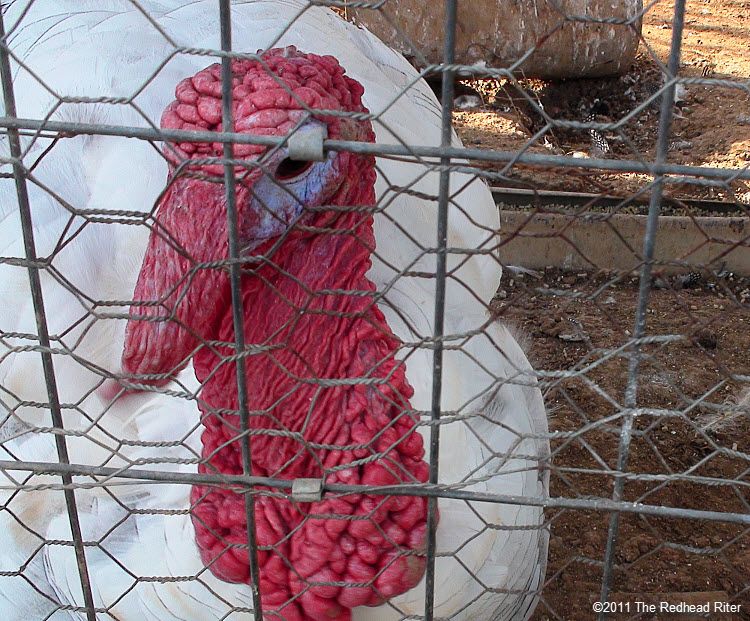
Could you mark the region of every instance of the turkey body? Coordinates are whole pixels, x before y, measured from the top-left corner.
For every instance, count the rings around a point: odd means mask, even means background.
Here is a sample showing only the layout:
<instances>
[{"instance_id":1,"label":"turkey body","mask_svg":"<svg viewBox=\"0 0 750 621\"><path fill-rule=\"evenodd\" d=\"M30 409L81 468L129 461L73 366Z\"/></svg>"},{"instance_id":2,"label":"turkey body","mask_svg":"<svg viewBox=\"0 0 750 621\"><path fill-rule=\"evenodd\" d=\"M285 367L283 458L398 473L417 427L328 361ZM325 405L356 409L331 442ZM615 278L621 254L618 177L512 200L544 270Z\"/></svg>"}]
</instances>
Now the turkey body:
<instances>
[{"instance_id":1,"label":"turkey body","mask_svg":"<svg viewBox=\"0 0 750 621\"><path fill-rule=\"evenodd\" d=\"M198 385L189 367L170 384L171 394L138 393L114 400L101 389L103 376L120 371L127 311L148 239L148 228L139 224L152 209L164 188L168 164L150 143L117 137L83 136L62 139L49 150L50 138L24 138L26 166L38 160L28 184L38 256L51 257L50 268L41 272L45 305L56 352L54 361L66 429L82 432L67 438L72 461L78 464L146 467L194 472L199 455ZM445 316L446 347L443 369L440 482L472 491L545 497L548 477L538 466L547 456L545 408L526 357L508 330L488 317L487 307L502 274L494 253L499 217L488 189L482 182L459 173L452 175L448 247L480 250L476 254L449 253ZM42 0L11 3L4 18L14 56L14 83L19 117L142 127L157 125L179 82L209 64L205 56L190 51L219 48L218 9L214 1L146 1L138 3ZM205 569L197 550L189 513L190 486L136 484L77 492L84 538L99 543L86 551L95 601L101 619L252 619L250 587L222 581ZM363 88L378 144L440 144L440 109L432 93L405 60L368 33L300 0L232 2L234 48L246 52L292 44L307 52L332 55ZM436 615L460 619L524 619L531 615L545 570L547 541L541 508L441 499L436 568ZM378 305L394 334L407 346L402 349L414 410L430 411L432 380L432 349L422 346L433 334L434 279L421 276L434 271L434 257L424 250L435 246L438 172L426 165L380 158L377 163L378 212L374 221L375 247L367 277L384 296ZM1 570L20 574L0 577L0 612L3 619L78 619L84 616L59 607L83 605L72 547L43 541L71 539L61 491L16 492L3 491ZM56 462L53 435L27 431L50 426L49 412L32 404L47 401L38 352L4 350L0 363L0 403L9 413L2 417L3 458ZM0 285L5 303L0 309L0 326L11 348L29 343L22 335L36 333L26 271L3 262ZM13 180L0 180L0 255L23 256ZM424 583L381 606L354 608L356 621L397 619L423 613ZM62 103L57 95L93 98L90 103ZM19 478L30 485L54 481L47 476Z\"/></svg>"}]
</instances>

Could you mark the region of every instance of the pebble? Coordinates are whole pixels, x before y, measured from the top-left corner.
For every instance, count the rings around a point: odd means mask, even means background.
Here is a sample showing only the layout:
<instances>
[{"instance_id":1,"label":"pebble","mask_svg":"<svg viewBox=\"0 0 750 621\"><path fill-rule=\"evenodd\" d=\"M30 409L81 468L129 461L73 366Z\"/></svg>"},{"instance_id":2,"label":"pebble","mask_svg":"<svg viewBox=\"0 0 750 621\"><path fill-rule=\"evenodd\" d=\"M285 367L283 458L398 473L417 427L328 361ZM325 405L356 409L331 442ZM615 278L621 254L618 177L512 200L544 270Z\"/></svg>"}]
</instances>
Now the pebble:
<instances>
[{"instance_id":1,"label":"pebble","mask_svg":"<svg viewBox=\"0 0 750 621\"><path fill-rule=\"evenodd\" d=\"M677 151L685 149L688 149L692 147L692 142L684 140L677 140L679 141L674 141L669 145L668 150L671 151Z\"/></svg>"},{"instance_id":2,"label":"pebble","mask_svg":"<svg viewBox=\"0 0 750 621\"><path fill-rule=\"evenodd\" d=\"M559 334L558 337L560 339L567 342L582 342L585 340L583 336L579 334L569 333L565 333L563 334Z\"/></svg>"}]
</instances>

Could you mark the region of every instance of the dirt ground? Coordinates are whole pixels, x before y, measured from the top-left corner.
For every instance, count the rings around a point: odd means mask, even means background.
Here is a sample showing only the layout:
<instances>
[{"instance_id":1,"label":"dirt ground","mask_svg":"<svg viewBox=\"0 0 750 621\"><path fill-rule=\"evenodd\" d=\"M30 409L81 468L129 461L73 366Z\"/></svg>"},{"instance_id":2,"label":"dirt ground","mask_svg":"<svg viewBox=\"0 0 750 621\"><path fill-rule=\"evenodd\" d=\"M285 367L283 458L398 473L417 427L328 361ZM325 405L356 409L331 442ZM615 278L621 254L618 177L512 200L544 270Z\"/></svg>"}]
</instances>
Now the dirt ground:
<instances>
[{"instance_id":1,"label":"dirt ground","mask_svg":"<svg viewBox=\"0 0 750 621\"><path fill-rule=\"evenodd\" d=\"M749 374L750 280L731 275L696 275L691 278L657 276L647 312L647 336L680 336L679 340L646 346L638 386L638 405L649 408L636 419L628 472L655 475L706 477L713 485L675 480L629 481L624 488L624 499L654 505L740 513L748 512L747 459L737 454L750 450L750 416L734 416L729 406L738 404L744 385L730 378ZM617 414L624 401L628 360L613 353L631 338L638 295L637 279L608 273L578 274L551 269L533 275L507 273L495 304L499 315L528 335L530 358L535 368L550 371L586 370L579 376L549 380L545 388L552 430L561 434L553 443L552 497L611 497L614 478L606 470L616 469L621 418L604 420ZM647 594L662 596L691 593L742 604L745 612L738 616L708 618L750 619L750 541L747 527L717 522L622 514L612 590L620 601L633 601ZM599 598L609 516L606 512L562 510L547 512L552 532L547 582L534 620L595 618L591 606ZM636 615L632 613L613 618L686 619L693 617Z\"/></svg>"},{"instance_id":2,"label":"dirt ground","mask_svg":"<svg viewBox=\"0 0 750 621\"><path fill-rule=\"evenodd\" d=\"M603 154L592 151L592 138L586 130L553 129L529 145L532 136L544 127L542 117L521 93L520 88L553 118L582 121L593 111L597 122L614 122L624 118L658 91L661 85L660 63L667 63L671 34L672 2L656 2L645 14L642 31L643 40L632 68L625 76L602 79L570 80L555 83L521 79L517 85L496 81L477 81L469 84L481 94L483 106L455 112L454 122L466 146L515 151L528 146L528 153L565 154L584 158L591 156L619 159L652 160L654 156L660 105L658 97L624 124L621 130L603 133L611 151ZM736 84L689 85L678 93L668 155L669 163L712 167L743 168L750 163L750 3L741 0L700 0L687 3L680 74L684 77L730 80ZM599 192L626 197L643 188L650 180L649 176L632 173L615 174L584 170L532 168L516 165L497 184L511 183L522 187L580 192ZM731 200L750 204L750 185L735 182L729 189L689 184L669 185L666 192L676 197ZM490 165L488 169L498 171L498 166Z\"/></svg>"}]
</instances>

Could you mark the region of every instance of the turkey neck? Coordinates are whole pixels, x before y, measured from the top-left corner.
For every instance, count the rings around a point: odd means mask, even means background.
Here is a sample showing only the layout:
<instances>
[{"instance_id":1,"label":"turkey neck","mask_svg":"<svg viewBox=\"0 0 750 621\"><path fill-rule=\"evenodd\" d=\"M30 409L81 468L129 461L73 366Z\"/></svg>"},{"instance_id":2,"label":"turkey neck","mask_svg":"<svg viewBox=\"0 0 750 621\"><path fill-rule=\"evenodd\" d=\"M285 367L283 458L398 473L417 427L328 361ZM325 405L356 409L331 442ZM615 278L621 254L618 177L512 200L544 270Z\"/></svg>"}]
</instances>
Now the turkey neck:
<instances>
[{"instance_id":1,"label":"turkey neck","mask_svg":"<svg viewBox=\"0 0 750 621\"><path fill-rule=\"evenodd\" d=\"M379 430L389 428L407 432L414 425L411 416L401 416L394 425L393 419L407 408L412 391L406 380L403 364L393 357L400 345L374 301L375 287L367 277L374 240L371 216L358 210L332 214L322 232L292 231L261 268L243 273L241 281L246 344L261 347L261 352L245 358L250 427L299 435L255 435L252 441L253 474L288 477L321 476L321 465L332 468L344 459L371 454L366 448L353 451L327 451L320 446L315 455L301 449L299 433L307 443L342 446L369 440ZM195 357L196 376L203 385L202 400L219 412L238 411L235 363L221 364L221 356L231 356L233 350L221 347L217 350L203 349ZM219 470L241 472L237 447L217 448L241 432L236 414L211 415L205 416L204 453ZM216 340L230 344L235 339L230 306L217 326Z\"/></svg>"},{"instance_id":2,"label":"turkey neck","mask_svg":"<svg viewBox=\"0 0 750 621\"><path fill-rule=\"evenodd\" d=\"M252 473L256 475L286 478L323 477L330 483L377 485L426 481L428 473L421 436L416 431L408 400L413 392L406 379L404 365L394 357L399 344L374 301L375 286L366 278L373 241L371 216L351 212L340 215L325 233L292 232L271 257L271 263L241 276L242 297L245 313L245 341L267 349L245 359L250 417ZM426 506L425 499L372 497L354 494L341 498L327 498L309 505L261 496L256 502L257 541L260 546L274 546L275 553L260 552L261 588L266 612L298 595L300 615L315 610L316 615L289 618L349 621L351 607L377 604L418 584L425 564L418 554L424 545ZM221 360L233 353L232 347L203 348L194 358L196 375L203 385L201 395L204 429L201 472L242 473L235 365ZM228 543L246 544L246 526L243 499L229 490L218 490L197 485L192 488L193 520L202 560L219 578L239 583L249 579L246 551L226 548ZM235 340L230 306L218 324L217 340L227 342ZM370 585L338 588L312 586L306 580ZM341 516L310 519L311 515Z\"/></svg>"}]
</instances>

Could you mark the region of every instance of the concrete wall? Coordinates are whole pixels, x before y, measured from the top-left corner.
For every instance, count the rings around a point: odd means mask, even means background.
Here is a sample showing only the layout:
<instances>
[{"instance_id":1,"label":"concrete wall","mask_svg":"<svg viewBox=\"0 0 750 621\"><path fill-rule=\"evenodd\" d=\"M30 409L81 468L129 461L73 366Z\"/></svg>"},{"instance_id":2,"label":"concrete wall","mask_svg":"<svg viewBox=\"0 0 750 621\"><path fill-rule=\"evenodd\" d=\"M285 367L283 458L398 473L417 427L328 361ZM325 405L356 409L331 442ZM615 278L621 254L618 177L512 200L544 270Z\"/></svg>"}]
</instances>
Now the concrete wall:
<instances>
[{"instance_id":1,"label":"concrete wall","mask_svg":"<svg viewBox=\"0 0 750 621\"><path fill-rule=\"evenodd\" d=\"M541 268L548 266L589 270L596 268L630 271L640 267L647 216L620 214L590 214L584 217L503 210L501 214L501 255L503 263L519 265L530 268ZM721 267L741 275L750 275L750 217L688 217L666 216L659 219L655 251L660 270L669 273L689 271L693 267L706 267L717 270Z\"/></svg>"}]
</instances>

